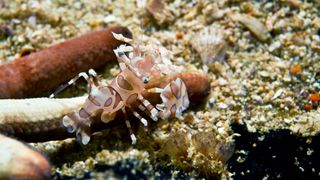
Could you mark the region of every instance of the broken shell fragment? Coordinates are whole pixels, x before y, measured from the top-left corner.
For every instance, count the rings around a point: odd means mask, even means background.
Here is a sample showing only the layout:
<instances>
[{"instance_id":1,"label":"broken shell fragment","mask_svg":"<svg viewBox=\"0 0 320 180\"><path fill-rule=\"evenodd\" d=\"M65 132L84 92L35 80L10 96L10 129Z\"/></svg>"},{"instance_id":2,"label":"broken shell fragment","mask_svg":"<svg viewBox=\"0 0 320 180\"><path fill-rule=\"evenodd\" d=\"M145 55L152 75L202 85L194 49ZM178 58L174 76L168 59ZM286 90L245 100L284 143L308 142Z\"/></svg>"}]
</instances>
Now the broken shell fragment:
<instances>
[{"instance_id":1,"label":"broken shell fragment","mask_svg":"<svg viewBox=\"0 0 320 180\"><path fill-rule=\"evenodd\" d=\"M216 61L222 61L224 58L226 53L227 45L226 41L225 40L225 31L217 26L209 26L200 31L194 35L190 42L192 46L200 55L202 62L206 65L212 64Z\"/></svg>"},{"instance_id":2,"label":"broken shell fragment","mask_svg":"<svg viewBox=\"0 0 320 180\"><path fill-rule=\"evenodd\" d=\"M263 42L267 41L270 36L265 25L258 19L252 16L244 14L233 14L232 13L231 18L233 21L237 21L250 30L250 31L258 40Z\"/></svg>"},{"instance_id":3,"label":"broken shell fragment","mask_svg":"<svg viewBox=\"0 0 320 180\"><path fill-rule=\"evenodd\" d=\"M174 21L174 17L172 13L165 8L166 6L166 5L163 1L159 0L151 0L149 4L147 6L147 10L156 21L158 25L161 25L169 23Z\"/></svg>"},{"instance_id":4,"label":"broken shell fragment","mask_svg":"<svg viewBox=\"0 0 320 180\"><path fill-rule=\"evenodd\" d=\"M280 0L282 1L278 1L278 2L283 4L286 5L296 8L300 8L302 3L301 2L300 0Z\"/></svg>"},{"instance_id":5,"label":"broken shell fragment","mask_svg":"<svg viewBox=\"0 0 320 180\"><path fill-rule=\"evenodd\" d=\"M0 175L0 179L22 179L20 178L27 179L50 179L50 172L51 170L50 165L46 158L39 153L29 148L24 144L13 139L7 137L0 134Z\"/></svg>"}]
</instances>

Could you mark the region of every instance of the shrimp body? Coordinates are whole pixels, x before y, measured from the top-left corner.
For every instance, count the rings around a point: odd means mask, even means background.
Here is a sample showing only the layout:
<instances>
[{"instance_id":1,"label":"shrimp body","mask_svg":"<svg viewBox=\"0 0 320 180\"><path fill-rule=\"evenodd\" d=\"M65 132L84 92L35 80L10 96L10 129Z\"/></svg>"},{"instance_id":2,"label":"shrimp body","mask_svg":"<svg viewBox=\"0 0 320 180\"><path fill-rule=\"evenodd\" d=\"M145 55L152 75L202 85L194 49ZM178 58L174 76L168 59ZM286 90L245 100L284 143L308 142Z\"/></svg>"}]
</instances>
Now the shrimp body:
<instances>
[{"instance_id":1,"label":"shrimp body","mask_svg":"<svg viewBox=\"0 0 320 180\"><path fill-rule=\"evenodd\" d=\"M63 125L68 128L69 133L76 132L78 138L82 144L87 144L90 139L90 127L94 117L100 115L102 122L107 123L114 119L116 113L120 110L124 113L126 125L130 132L130 136L133 144L136 144L136 138L132 131L130 123L127 117L127 108L140 120L143 125L147 126L147 120L140 115L135 109L138 108L156 122L160 118L165 119L171 117L180 117L182 112L189 106L189 101L186 87L182 79L178 78L171 82L163 89L157 87L150 89L146 89L146 85L148 81L149 76L159 76L162 74L173 74L179 68L167 62L162 62L162 59L166 59L167 51L163 48L159 48L152 46L142 46L138 45L128 46L122 45L114 51L117 57L121 71L112 81L109 85L105 85L101 84L96 74L93 70L89 70L89 76L85 73L81 73L67 84L72 83L81 76L87 80L89 87L89 95L83 107L78 111L73 112L67 115L63 119ZM146 99L141 94L146 92L153 93L159 93L163 104L159 104L155 107ZM115 39L126 42L131 42L131 40L121 36L123 35L114 34ZM129 57L125 54L129 52Z\"/></svg>"},{"instance_id":2,"label":"shrimp body","mask_svg":"<svg viewBox=\"0 0 320 180\"><path fill-rule=\"evenodd\" d=\"M115 91L119 93L123 101L125 101L126 104L131 104L137 100L139 94L145 90L145 84L131 71L127 68L126 68L112 81L110 86L114 88Z\"/></svg>"}]
</instances>

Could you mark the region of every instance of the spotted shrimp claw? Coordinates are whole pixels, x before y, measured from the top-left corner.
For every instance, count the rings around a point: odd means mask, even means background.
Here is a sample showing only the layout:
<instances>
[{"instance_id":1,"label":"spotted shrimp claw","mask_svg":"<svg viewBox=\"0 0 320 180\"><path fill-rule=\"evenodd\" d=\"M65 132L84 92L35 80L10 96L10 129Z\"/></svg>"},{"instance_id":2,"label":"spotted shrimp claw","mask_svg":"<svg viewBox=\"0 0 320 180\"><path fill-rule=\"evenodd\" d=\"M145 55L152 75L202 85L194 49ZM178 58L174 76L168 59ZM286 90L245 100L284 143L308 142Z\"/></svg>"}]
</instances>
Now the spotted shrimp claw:
<instances>
[{"instance_id":1,"label":"spotted shrimp claw","mask_svg":"<svg viewBox=\"0 0 320 180\"><path fill-rule=\"evenodd\" d=\"M90 131L90 127L91 123L90 120L81 117L80 113L74 112L71 113L63 117L62 124L66 127L68 132L71 133L76 132L77 140L81 142L83 144L87 144L90 140L90 135L91 135Z\"/></svg>"},{"instance_id":2,"label":"spotted shrimp claw","mask_svg":"<svg viewBox=\"0 0 320 180\"><path fill-rule=\"evenodd\" d=\"M156 107L161 110L160 116L162 119L166 119L170 117L181 117L182 112L189 106L189 100L187 91L186 86L182 79L178 78L174 81L172 81L161 91L160 96L162 100L163 104L157 104Z\"/></svg>"}]
</instances>

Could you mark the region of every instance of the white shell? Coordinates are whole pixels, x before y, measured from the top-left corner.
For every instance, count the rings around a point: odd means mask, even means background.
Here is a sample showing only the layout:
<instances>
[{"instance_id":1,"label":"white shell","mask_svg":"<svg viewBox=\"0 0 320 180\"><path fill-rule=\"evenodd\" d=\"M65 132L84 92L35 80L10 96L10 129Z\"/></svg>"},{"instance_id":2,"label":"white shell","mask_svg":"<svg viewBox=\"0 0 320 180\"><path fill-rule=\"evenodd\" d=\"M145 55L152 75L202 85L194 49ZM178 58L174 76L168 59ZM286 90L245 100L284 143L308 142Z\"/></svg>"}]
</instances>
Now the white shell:
<instances>
[{"instance_id":1,"label":"white shell","mask_svg":"<svg viewBox=\"0 0 320 180\"><path fill-rule=\"evenodd\" d=\"M227 49L227 45L225 41L225 34L224 30L217 26L208 26L210 27L206 27L194 35L190 42L192 46L200 55L201 59L205 65L208 65L213 63L216 61L220 61L224 59L226 50Z\"/></svg>"}]
</instances>

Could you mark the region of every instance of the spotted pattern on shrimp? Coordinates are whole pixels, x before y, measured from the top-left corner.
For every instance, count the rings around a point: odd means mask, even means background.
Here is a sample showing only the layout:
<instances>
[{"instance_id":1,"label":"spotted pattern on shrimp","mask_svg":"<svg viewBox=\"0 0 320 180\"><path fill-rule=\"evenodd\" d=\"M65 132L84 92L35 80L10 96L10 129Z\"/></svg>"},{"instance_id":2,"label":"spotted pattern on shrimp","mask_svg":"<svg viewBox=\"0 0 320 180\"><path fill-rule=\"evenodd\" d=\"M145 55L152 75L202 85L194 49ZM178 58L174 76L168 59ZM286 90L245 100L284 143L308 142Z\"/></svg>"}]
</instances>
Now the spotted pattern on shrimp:
<instances>
[{"instance_id":1,"label":"spotted pattern on shrimp","mask_svg":"<svg viewBox=\"0 0 320 180\"><path fill-rule=\"evenodd\" d=\"M132 144L136 144L136 138L132 130L130 122L126 114L128 109L132 112L134 116L140 120L143 125L147 126L147 120L142 117L135 109L138 108L156 122L158 118L165 119L171 117L180 117L182 112L189 106L189 101L186 86L181 78L177 78L172 81L164 88L157 87L149 89L146 89L150 76L156 76L177 74L181 69L181 67L173 65L169 59L170 52L164 48L153 45L143 46L134 42L130 39L124 37L120 34L113 34L117 40L133 44L129 45L122 45L114 50L118 60L121 71L113 80L110 84L105 85L101 83L96 73L91 69L88 76L86 73L81 73L67 84L72 84L81 76L87 80L89 87L89 96L82 108L78 111L73 112L67 115L63 119L63 124L71 133L75 132L79 140L83 144L87 144L90 140L90 128L93 117L100 115L102 122L107 123L114 119L116 113L120 110L126 115L125 123L130 132ZM163 103L154 106L141 95L146 92L151 93L159 93ZM139 104L135 107L133 104Z\"/></svg>"}]
</instances>

